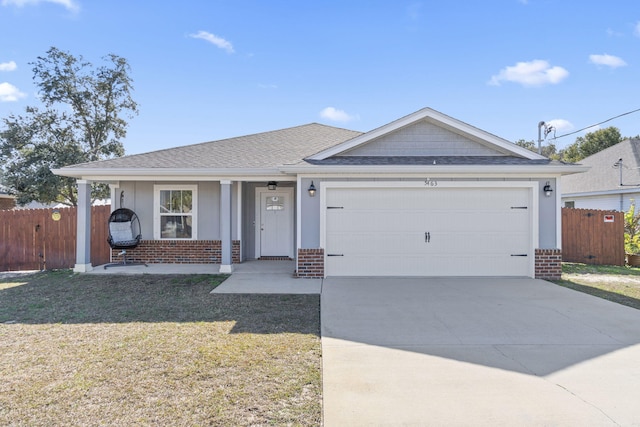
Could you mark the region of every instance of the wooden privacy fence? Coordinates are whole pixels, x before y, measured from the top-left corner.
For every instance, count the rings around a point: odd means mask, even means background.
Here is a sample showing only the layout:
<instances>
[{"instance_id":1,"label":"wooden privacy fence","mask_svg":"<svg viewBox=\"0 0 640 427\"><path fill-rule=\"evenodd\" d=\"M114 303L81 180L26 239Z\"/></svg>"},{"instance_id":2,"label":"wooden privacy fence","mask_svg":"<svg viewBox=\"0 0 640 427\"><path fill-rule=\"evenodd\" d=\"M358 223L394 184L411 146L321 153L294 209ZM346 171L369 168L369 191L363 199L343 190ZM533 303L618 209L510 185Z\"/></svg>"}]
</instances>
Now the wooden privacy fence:
<instances>
[{"instance_id":1,"label":"wooden privacy fence","mask_svg":"<svg viewBox=\"0 0 640 427\"><path fill-rule=\"evenodd\" d=\"M77 208L14 210L8 210L0 211L0 271L29 270L35 270L71 268L75 265L76 257L76 240ZM111 206L92 206L91 243L91 261L93 266L108 263L110 259L110 249L107 243L108 223Z\"/></svg>"},{"instance_id":2,"label":"wooden privacy fence","mask_svg":"<svg viewBox=\"0 0 640 427\"><path fill-rule=\"evenodd\" d=\"M624 241L624 212L566 208L562 208L562 261L601 265L617 265L621 266L625 264Z\"/></svg>"}]
</instances>

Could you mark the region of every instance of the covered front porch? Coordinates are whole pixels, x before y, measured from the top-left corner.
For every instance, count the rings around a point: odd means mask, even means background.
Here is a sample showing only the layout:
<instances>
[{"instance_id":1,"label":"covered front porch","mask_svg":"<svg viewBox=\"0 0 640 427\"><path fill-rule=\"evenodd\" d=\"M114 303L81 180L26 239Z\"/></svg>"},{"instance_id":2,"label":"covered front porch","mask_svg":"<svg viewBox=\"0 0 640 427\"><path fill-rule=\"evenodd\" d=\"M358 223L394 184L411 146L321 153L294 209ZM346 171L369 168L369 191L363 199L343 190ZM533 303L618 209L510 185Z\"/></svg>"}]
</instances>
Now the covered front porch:
<instances>
[{"instance_id":1,"label":"covered front porch","mask_svg":"<svg viewBox=\"0 0 640 427\"><path fill-rule=\"evenodd\" d=\"M138 177L109 182L111 188L112 210L126 207L136 212L141 221L141 240L137 246L127 250L127 260L134 262L142 262L151 265L170 265L180 269L182 265L207 265L207 273L216 268L216 273L231 273L241 264L247 261L264 259L291 261L295 273L296 245L296 225L299 220L296 211L298 194L295 178L265 176L230 180L198 177L198 180L159 181L156 177ZM91 230L91 180L78 180L78 208L76 261L74 272L89 272L96 268L90 263ZM182 199L188 199L180 209L166 203L177 192L183 192ZM175 219L179 219L189 226L180 228L177 234L169 228L169 224L175 224ZM120 261L119 250L112 250L112 258L114 262Z\"/></svg>"}]
</instances>

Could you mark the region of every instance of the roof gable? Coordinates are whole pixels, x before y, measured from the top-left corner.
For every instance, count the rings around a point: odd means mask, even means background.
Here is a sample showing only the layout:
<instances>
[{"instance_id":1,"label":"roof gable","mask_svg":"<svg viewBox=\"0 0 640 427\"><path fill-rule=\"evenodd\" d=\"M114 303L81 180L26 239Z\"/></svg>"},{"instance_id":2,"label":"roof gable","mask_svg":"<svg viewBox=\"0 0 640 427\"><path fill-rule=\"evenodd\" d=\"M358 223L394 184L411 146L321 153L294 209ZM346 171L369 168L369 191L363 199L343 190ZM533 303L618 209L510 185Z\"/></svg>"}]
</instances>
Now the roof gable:
<instances>
[{"instance_id":1,"label":"roof gable","mask_svg":"<svg viewBox=\"0 0 640 427\"><path fill-rule=\"evenodd\" d=\"M447 156L513 156L528 159L544 159L546 158L496 136L481 130L429 108L425 108L386 125L342 143L309 157L308 160L323 160L335 156L434 156L438 157Z\"/></svg>"}]
</instances>

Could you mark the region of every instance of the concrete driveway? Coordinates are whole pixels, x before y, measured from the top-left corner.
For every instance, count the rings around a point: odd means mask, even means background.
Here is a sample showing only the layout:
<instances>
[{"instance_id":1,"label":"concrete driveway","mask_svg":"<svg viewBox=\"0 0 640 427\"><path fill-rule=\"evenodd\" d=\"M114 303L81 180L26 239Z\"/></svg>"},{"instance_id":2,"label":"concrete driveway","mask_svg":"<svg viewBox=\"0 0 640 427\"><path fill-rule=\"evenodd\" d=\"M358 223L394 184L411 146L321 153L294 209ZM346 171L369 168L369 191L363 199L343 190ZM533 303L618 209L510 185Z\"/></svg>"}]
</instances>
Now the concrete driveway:
<instances>
[{"instance_id":1,"label":"concrete driveway","mask_svg":"<svg viewBox=\"0 0 640 427\"><path fill-rule=\"evenodd\" d=\"M324 279L321 300L324 426L449 426L453 425L522 426L623 426L640 425L640 311L534 279L450 278L420 279Z\"/></svg>"}]
</instances>

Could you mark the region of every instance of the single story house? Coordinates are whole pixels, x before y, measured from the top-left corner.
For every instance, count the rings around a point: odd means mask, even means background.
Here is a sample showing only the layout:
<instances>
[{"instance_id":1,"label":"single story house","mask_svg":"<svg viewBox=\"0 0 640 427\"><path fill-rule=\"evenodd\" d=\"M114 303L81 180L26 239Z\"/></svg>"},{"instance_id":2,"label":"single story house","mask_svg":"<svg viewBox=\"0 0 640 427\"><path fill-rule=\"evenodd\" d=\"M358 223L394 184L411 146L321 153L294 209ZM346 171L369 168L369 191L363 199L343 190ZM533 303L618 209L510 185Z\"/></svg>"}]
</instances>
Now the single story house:
<instances>
[{"instance_id":1,"label":"single story house","mask_svg":"<svg viewBox=\"0 0 640 427\"><path fill-rule=\"evenodd\" d=\"M122 194L125 206L135 211L141 222L143 241L128 254L129 259L151 263L219 263L221 272L233 272L233 264L253 259L294 259L298 277L357 276L488 276L559 277L561 254L560 176L586 171L587 167L556 162L430 108L426 108L365 133L313 123L301 126L55 169L56 174L77 178L79 193L77 258L76 271L90 271L90 183L98 182L110 183L115 210Z\"/></svg>"},{"instance_id":2,"label":"single story house","mask_svg":"<svg viewBox=\"0 0 640 427\"><path fill-rule=\"evenodd\" d=\"M562 202L564 207L607 210L627 211L633 201L640 201L640 139L628 139L581 160L580 164L590 167L584 174L563 176L561 180L562 186Z\"/></svg>"}]
</instances>

